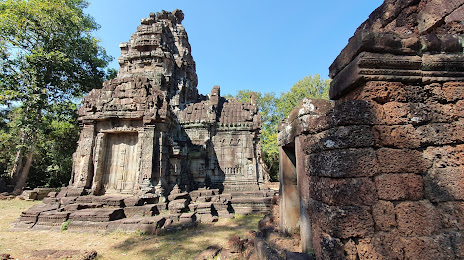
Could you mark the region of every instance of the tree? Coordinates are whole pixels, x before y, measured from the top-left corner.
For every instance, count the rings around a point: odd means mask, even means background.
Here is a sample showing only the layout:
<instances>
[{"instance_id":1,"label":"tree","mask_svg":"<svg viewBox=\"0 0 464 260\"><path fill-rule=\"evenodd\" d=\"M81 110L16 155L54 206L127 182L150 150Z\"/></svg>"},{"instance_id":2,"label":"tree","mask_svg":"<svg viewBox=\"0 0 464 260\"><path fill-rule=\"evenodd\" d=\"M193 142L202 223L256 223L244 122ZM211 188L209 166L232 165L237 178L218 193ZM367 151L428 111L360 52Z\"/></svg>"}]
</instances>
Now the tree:
<instances>
[{"instance_id":1,"label":"tree","mask_svg":"<svg viewBox=\"0 0 464 260\"><path fill-rule=\"evenodd\" d=\"M282 92L277 105L277 111L280 115L283 118L287 117L291 110L296 107L303 98L328 99L328 93L330 85L330 79L321 79L320 75L318 74L312 76L307 76L295 83L288 92L283 93Z\"/></svg>"},{"instance_id":2,"label":"tree","mask_svg":"<svg viewBox=\"0 0 464 260\"><path fill-rule=\"evenodd\" d=\"M307 76L295 83L288 92L282 93L279 98L272 92L268 93L254 92L256 98L257 104L262 120L262 126L261 143L263 158L269 172L270 177L272 181L278 181L279 161L279 147L277 141L277 137L278 133L277 128L280 121L288 116L291 110L296 107L302 98L317 98L328 99L328 93L330 81L321 79L320 75L316 74L314 77ZM236 98L241 102L250 102L251 90L239 90L235 96L230 95L226 95L226 98Z\"/></svg>"},{"instance_id":3,"label":"tree","mask_svg":"<svg viewBox=\"0 0 464 260\"><path fill-rule=\"evenodd\" d=\"M99 28L93 18L83 13L83 9L89 5L85 0L0 0L0 71L0 104L9 107L13 107L17 116L11 118L11 125L17 130L18 138L15 155L10 170L10 177L15 183L15 193L19 193L25 184L34 159L39 139L47 135L49 128L46 116L56 114L56 108L61 104L69 104L74 98L78 97L94 88L100 87L105 76L104 68L111 59L99 45L99 41L91 35L93 31Z\"/></svg>"}]
</instances>

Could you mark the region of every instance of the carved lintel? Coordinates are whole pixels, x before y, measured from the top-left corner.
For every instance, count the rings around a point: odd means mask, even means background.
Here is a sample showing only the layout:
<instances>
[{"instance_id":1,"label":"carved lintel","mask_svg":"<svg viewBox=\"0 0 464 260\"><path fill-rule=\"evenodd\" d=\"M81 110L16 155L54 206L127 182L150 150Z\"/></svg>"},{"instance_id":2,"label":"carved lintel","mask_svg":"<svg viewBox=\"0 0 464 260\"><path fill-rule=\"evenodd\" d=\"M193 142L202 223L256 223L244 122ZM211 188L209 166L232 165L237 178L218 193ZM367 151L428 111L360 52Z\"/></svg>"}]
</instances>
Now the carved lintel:
<instances>
[{"instance_id":1,"label":"carved lintel","mask_svg":"<svg viewBox=\"0 0 464 260\"><path fill-rule=\"evenodd\" d=\"M388 81L423 84L428 84L433 82L460 81L464 80L464 55L460 54L425 54L422 56L410 56L362 52L347 66L339 73L334 78L331 83L330 94L330 98L336 100L363 82L370 81Z\"/></svg>"}]
</instances>

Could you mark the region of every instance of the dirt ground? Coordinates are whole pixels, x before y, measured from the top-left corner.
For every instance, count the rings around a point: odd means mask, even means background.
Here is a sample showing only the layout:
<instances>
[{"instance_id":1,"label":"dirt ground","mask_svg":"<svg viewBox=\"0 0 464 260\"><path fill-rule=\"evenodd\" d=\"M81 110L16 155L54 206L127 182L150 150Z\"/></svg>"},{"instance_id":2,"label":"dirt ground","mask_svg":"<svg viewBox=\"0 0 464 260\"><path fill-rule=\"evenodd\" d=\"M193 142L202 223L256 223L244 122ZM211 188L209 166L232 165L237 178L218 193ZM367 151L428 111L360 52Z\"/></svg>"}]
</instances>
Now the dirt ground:
<instances>
[{"instance_id":1,"label":"dirt ground","mask_svg":"<svg viewBox=\"0 0 464 260\"><path fill-rule=\"evenodd\" d=\"M16 199L12 200L0 200L0 254L9 254L14 259L82 259L83 255L93 250L97 251L99 259L193 259L210 245L226 246L229 238L235 235L243 237L251 230L256 230L258 221L263 217L254 215L246 216L239 216L234 219L220 219L217 223L207 224L201 224L197 227L173 233L156 236L152 236L134 233L130 234L119 232L115 232L107 234L77 233L66 231L32 231L14 232L8 231L12 226L12 222L16 221L22 211L40 202L32 202Z\"/></svg>"}]
</instances>

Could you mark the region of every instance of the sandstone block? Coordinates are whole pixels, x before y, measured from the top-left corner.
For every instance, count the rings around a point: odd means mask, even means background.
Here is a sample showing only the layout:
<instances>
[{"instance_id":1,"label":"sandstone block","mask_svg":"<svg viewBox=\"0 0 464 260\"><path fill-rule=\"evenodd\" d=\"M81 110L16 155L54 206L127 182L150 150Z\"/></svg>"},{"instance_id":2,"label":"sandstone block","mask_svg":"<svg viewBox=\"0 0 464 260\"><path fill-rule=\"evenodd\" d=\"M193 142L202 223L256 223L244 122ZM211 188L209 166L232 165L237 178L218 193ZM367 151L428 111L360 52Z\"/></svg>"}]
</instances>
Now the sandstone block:
<instances>
[{"instance_id":1,"label":"sandstone block","mask_svg":"<svg viewBox=\"0 0 464 260\"><path fill-rule=\"evenodd\" d=\"M358 259L358 255L357 251L356 244L352 239L349 239L348 242L345 243L343 247L344 253L346 255L346 259L349 260L356 260Z\"/></svg>"},{"instance_id":2,"label":"sandstone block","mask_svg":"<svg viewBox=\"0 0 464 260\"><path fill-rule=\"evenodd\" d=\"M401 241L404 246L404 253L406 259L455 259L454 254L449 236L445 235L438 235L431 237L421 237L401 238Z\"/></svg>"},{"instance_id":3,"label":"sandstone block","mask_svg":"<svg viewBox=\"0 0 464 260\"><path fill-rule=\"evenodd\" d=\"M439 93L443 100L445 100L448 102L454 102L460 100L464 100L464 82L447 82L449 83L444 83L440 93Z\"/></svg>"},{"instance_id":4,"label":"sandstone block","mask_svg":"<svg viewBox=\"0 0 464 260\"><path fill-rule=\"evenodd\" d=\"M309 204L308 212L310 213L311 221L321 228L323 231L331 236L338 238L361 237L365 237L373 234L374 230L374 222L371 214L370 213L369 207L357 206L332 206L313 200Z\"/></svg>"},{"instance_id":5,"label":"sandstone block","mask_svg":"<svg viewBox=\"0 0 464 260\"><path fill-rule=\"evenodd\" d=\"M63 222L65 222L68 218L70 213L68 212L47 211L46 211L39 214L37 222L38 225L53 226L61 226Z\"/></svg>"},{"instance_id":6,"label":"sandstone block","mask_svg":"<svg viewBox=\"0 0 464 260\"><path fill-rule=\"evenodd\" d=\"M381 121L381 124L392 125L398 125L407 124L418 125L423 124L432 120L436 117L439 118L439 116L435 113L431 107L423 103L408 103L390 102L383 105L379 108L378 115Z\"/></svg>"},{"instance_id":7,"label":"sandstone block","mask_svg":"<svg viewBox=\"0 0 464 260\"><path fill-rule=\"evenodd\" d=\"M168 208L170 211L170 212L174 213L174 211L176 212L180 212L185 209L188 205L188 200L186 199L177 199L179 200L175 200L170 202L169 201Z\"/></svg>"},{"instance_id":8,"label":"sandstone block","mask_svg":"<svg viewBox=\"0 0 464 260\"><path fill-rule=\"evenodd\" d=\"M187 192L183 192L181 193L171 194L168 196L168 200L171 201L177 200L180 199L188 199L189 197L189 193Z\"/></svg>"},{"instance_id":9,"label":"sandstone block","mask_svg":"<svg viewBox=\"0 0 464 260\"><path fill-rule=\"evenodd\" d=\"M420 147L420 139L418 134L415 129L410 123L406 125L399 125L391 126L381 125L377 125L373 127L373 131L375 138L375 145L381 147L409 148L416 148Z\"/></svg>"},{"instance_id":10,"label":"sandstone block","mask_svg":"<svg viewBox=\"0 0 464 260\"><path fill-rule=\"evenodd\" d=\"M68 228L68 230L76 230L88 232L102 231L107 230L109 225L111 222L90 221L89 221L73 220L69 223Z\"/></svg>"},{"instance_id":11,"label":"sandstone block","mask_svg":"<svg viewBox=\"0 0 464 260\"><path fill-rule=\"evenodd\" d=\"M456 104L428 104L429 112L428 117L428 121L431 123L449 123L458 120L458 119L463 117L464 113L463 105L461 101Z\"/></svg>"},{"instance_id":12,"label":"sandstone block","mask_svg":"<svg viewBox=\"0 0 464 260\"><path fill-rule=\"evenodd\" d=\"M124 207L124 199L119 197L108 197L104 199L105 203L109 206L114 207Z\"/></svg>"},{"instance_id":13,"label":"sandstone block","mask_svg":"<svg viewBox=\"0 0 464 260\"><path fill-rule=\"evenodd\" d=\"M311 115L309 114L303 115L297 119L293 122L292 123L292 127L294 127L295 131L294 130L293 137L302 133L316 133L325 130L329 128L331 123L330 118L326 116L331 112L329 111L324 114L318 115ZM292 135L289 136L291 139Z\"/></svg>"},{"instance_id":14,"label":"sandstone block","mask_svg":"<svg viewBox=\"0 0 464 260\"><path fill-rule=\"evenodd\" d=\"M157 212L157 209L155 205L151 204L152 205L134 206L126 207L123 209L126 217L129 218L136 216L151 216L155 214L152 214Z\"/></svg>"},{"instance_id":15,"label":"sandstone block","mask_svg":"<svg viewBox=\"0 0 464 260\"><path fill-rule=\"evenodd\" d=\"M336 127L318 134L308 136L305 141L305 153L312 153L327 150L338 149L353 148L368 147L373 146L374 142L374 135L369 126L343 126L339 127Z\"/></svg>"},{"instance_id":16,"label":"sandstone block","mask_svg":"<svg viewBox=\"0 0 464 260\"><path fill-rule=\"evenodd\" d=\"M358 149L344 149L322 152L308 155L307 171L311 176L332 177L365 177L374 175L378 172L377 162L374 150L371 148L362 148Z\"/></svg>"},{"instance_id":17,"label":"sandstone block","mask_svg":"<svg viewBox=\"0 0 464 260\"><path fill-rule=\"evenodd\" d=\"M75 202L77 198L78 197L63 197L60 199L60 203L63 207L64 206L75 203Z\"/></svg>"},{"instance_id":18,"label":"sandstone block","mask_svg":"<svg viewBox=\"0 0 464 260\"><path fill-rule=\"evenodd\" d=\"M92 203L93 199L94 196L80 196L76 198L75 203Z\"/></svg>"},{"instance_id":19,"label":"sandstone block","mask_svg":"<svg viewBox=\"0 0 464 260\"><path fill-rule=\"evenodd\" d=\"M374 182L369 178L343 178L345 179L328 178L312 176L310 184L310 197L329 205L336 205L340 206L345 205L371 205L376 202L377 198L376 195Z\"/></svg>"},{"instance_id":20,"label":"sandstone block","mask_svg":"<svg viewBox=\"0 0 464 260\"><path fill-rule=\"evenodd\" d=\"M371 100L381 104L394 101L403 102L407 101L407 93L405 89L405 85L399 82L375 81L368 81L362 89L362 90L357 99L366 100Z\"/></svg>"},{"instance_id":21,"label":"sandstone block","mask_svg":"<svg viewBox=\"0 0 464 260\"><path fill-rule=\"evenodd\" d=\"M74 211L83 209L96 208L102 208L103 206L103 204L95 203L81 203L77 204L70 204L63 207L64 210L67 211Z\"/></svg>"},{"instance_id":22,"label":"sandstone block","mask_svg":"<svg viewBox=\"0 0 464 260\"><path fill-rule=\"evenodd\" d=\"M59 203L59 199L58 199L54 197L47 197L43 199L42 201L44 202L42 203L49 204Z\"/></svg>"},{"instance_id":23,"label":"sandstone block","mask_svg":"<svg viewBox=\"0 0 464 260\"><path fill-rule=\"evenodd\" d=\"M446 167L444 168L436 168L429 170L424 178L425 196L430 200L434 202L446 201L455 200L464 200L464 187L462 184L464 181L464 168L460 167Z\"/></svg>"},{"instance_id":24,"label":"sandstone block","mask_svg":"<svg viewBox=\"0 0 464 260\"><path fill-rule=\"evenodd\" d=\"M464 159L464 145L458 145L454 146L429 147L424 151L424 157L432 163L432 168L458 167L460 167L464 165L463 157Z\"/></svg>"},{"instance_id":25,"label":"sandstone block","mask_svg":"<svg viewBox=\"0 0 464 260\"><path fill-rule=\"evenodd\" d=\"M424 173L429 168L430 164L427 160L425 160L421 152L417 151L418 150L400 149L382 148L377 151L377 156L379 167L379 172L386 173L416 173L420 174Z\"/></svg>"},{"instance_id":26,"label":"sandstone block","mask_svg":"<svg viewBox=\"0 0 464 260\"><path fill-rule=\"evenodd\" d=\"M402 202L395 207L395 211L397 219L398 230L402 236L430 236L438 232L441 228L441 220L437 210L428 200L422 200L424 201L410 202Z\"/></svg>"},{"instance_id":27,"label":"sandstone block","mask_svg":"<svg viewBox=\"0 0 464 260\"><path fill-rule=\"evenodd\" d=\"M344 254L344 250L343 243L337 238L333 237L326 233L324 233L319 225L314 222L312 226L313 230L313 241L312 241L315 254L321 258L319 259L343 259Z\"/></svg>"},{"instance_id":28,"label":"sandstone block","mask_svg":"<svg viewBox=\"0 0 464 260\"><path fill-rule=\"evenodd\" d=\"M423 180L422 176L415 174L383 174L375 177L375 182L379 199L394 201L397 200L420 200L424 198Z\"/></svg>"},{"instance_id":29,"label":"sandstone block","mask_svg":"<svg viewBox=\"0 0 464 260\"><path fill-rule=\"evenodd\" d=\"M126 207L139 206L143 205L144 204L144 200L140 197L136 196L132 196L124 199L124 203Z\"/></svg>"},{"instance_id":30,"label":"sandstone block","mask_svg":"<svg viewBox=\"0 0 464 260\"><path fill-rule=\"evenodd\" d=\"M392 125L409 124L413 122L411 121L410 121L408 117L410 109L408 103L390 102L387 103L379 107L378 116L379 116L379 120L381 120L381 124ZM420 118L415 119L420 121Z\"/></svg>"},{"instance_id":31,"label":"sandstone block","mask_svg":"<svg viewBox=\"0 0 464 260\"><path fill-rule=\"evenodd\" d=\"M400 237L397 231L390 232L380 232L376 233L373 237L368 238L360 239L357 247L357 252L360 260L369 259L404 259L403 252L403 246L401 242Z\"/></svg>"},{"instance_id":32,"label":"sandstone block","mask_svg":"<svg viewBox=\"0 0 464 260\"><path fill-rule=\"evenodd\" d=\"M443 18L451 13L463 4L459 1L453 0L434 0L432 1L428 1L421 7L423 7L417 15L417 20L418 24L417 27L420 33L427 32L431 31Z\"/></svg>"},{"instance_id":33,"label":"sandstone block","mask_svg":"<svg viewBox=\"0 0 464 260\"><path fill-rule=\"evenodd\" d=\"M198 215L197 216L197 220L202 223L207 223L216 222L218 221L218 217L216 216L214 216L210 214L200 214Z\"/></svg>"},{"instance_id":34,"label":"sandstone block","mask_svg":"<svg viewBox=\"0 0 464 260\"><path fill-rule=\"evenodd\" d=\"M451 123L435 123L422 126L418 127L417 131L421 140L421 143L423 146L428 145L443 145L457 143L461 143L464 139L464 121L458 121Z\"/></svg>"},{"instance_id":35,"label":"sandstone block","mask_svg":"<svg viewBox=\"0 0 464 260\"><path fill-rule=\"evenodd\" d=\"M381 200L374 204L372 208L372 213L375 224L375 228L376 230L385 231L389 231L396 227L397 225L395 217L395 208L393 203L388 201L383 201Z\"/></svg>"},{"instance_id":36,"label":"sandstone block","mask_svg":"<svg viewBox=\"0 0 464 260\"><path fill-rule=\"evenodd\" d=\"M123 218L124 218L124 213L123 209L119 208L118 209L112 208L97 209L99 208L95 209L85 209L76 211L72 213L69 217L70 220L75 221L85 221L100 222L104 222L116 220Z\"/></svg>"},{"instance_id":37,"label":"sandstone block","mask_svg":"<svg viewBox=\"0 0 464 260\"><path fill-rule=\"evenodd\" d=\"M292 121L291 121L286 124L279 124L278 144L282 146L293 142L294 138L299 135L303 133L316 133L324 130L329 128L330 124L330 118L325 115L304 115L299 117Z\"/></svg>"},{"instance_id":38,"label":"sandstone block","mask_svg":"<svg viewBox=\"0 0 464 260\"><path fill-rule=\"evenodd\" d=\"M345 125L371 125L376 123L379 121L376 112L372 103L367 101L361 100L353 100L340 103L335 106L333 110L332 120L334 125L338 126Z\"/></svg>"},{"instance_id":39,"label":"sandstone block","mask_svg":"<svg viewBox=\"0 0 464 260\"><path fill-rule=\"evenodd\" d=\"M450 232L452 246L453 250L454 251L456 255L456 259L463 259L464 257L464 233L462 232L452 232L451 234Z\"/></svg>"},{"instance_id":40,"label":"sandstone block","mask_svg":"<svg viewBox=\"0 0 464 260\"><path fill-rule=\"evenodd\" d=\"M437 208L443 223L443 227L446 229L464 231L464 202L458 201L453 201L451 202L447 202L439 203Z\"/></svg>"}]
</instances>

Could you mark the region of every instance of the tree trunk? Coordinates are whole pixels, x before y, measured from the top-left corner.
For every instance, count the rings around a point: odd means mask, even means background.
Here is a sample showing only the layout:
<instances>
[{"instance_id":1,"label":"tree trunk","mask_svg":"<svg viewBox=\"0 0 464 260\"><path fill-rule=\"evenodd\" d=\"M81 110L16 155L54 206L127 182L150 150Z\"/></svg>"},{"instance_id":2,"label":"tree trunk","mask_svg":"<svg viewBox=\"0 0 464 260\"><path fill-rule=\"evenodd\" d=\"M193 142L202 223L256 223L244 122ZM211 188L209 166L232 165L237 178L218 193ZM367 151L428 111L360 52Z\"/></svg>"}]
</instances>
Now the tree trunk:
<instances>
[{"instance_id":1,"label":"tree trunk","mask_svg":"<svg viewBox=\"0 0 464 260\"><path fill-rule=\"evenodd\" d=\"M14 162L13 167L10 172L9 177L10 175L10 180L14 183L18 182L19 174L21 172L23 165L22 161L23 157L23 147L19 147L17 151Z\"/></svg>"},{"instance_id":2,"label":"tree trunk","mask_svg":"<svg viewBox=\"0 0 464 260\"><path fill-rule=\"evenodd\" d=\"M28 177L29 171L33 161L33 157L35 146L35 144L33 144L29 153L25 164L22 170L18 180L15 186L14 191L13 193L16 195L20 195L26 183Z\"/></svg>"},{"instance_id":3,"label":"tree trunk","mask_svg":"<svg viewBox=\"0 0 464 260\"><path fill-rule=\"evenodd\" d=\"M24 142L24 134L25 133L21 132L20 145L21 145L18 149L16 154L14 162L13 167L10 172L10 180L15 184L16 184L19 178L20 172L22 171L23 165L24 147L22 146Z\"/></svg>"}]
</instances>

